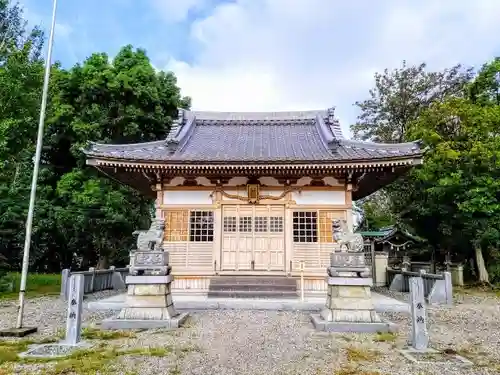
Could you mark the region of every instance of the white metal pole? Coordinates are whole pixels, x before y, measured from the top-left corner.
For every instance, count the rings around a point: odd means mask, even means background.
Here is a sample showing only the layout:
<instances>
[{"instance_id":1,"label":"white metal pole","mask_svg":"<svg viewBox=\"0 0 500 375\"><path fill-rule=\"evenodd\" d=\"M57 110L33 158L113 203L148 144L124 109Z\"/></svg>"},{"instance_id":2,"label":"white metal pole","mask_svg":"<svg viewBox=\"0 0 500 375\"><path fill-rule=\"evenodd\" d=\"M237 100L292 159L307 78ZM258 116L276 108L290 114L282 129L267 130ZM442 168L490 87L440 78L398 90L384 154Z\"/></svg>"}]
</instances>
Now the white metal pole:
<instances>
[{"instance_id":1,"label":"white metal pole","mask_svg":"<svg viewBox=\"0 0 500 375\"><path fill-rule=\"evenodd\" d=\"M26 222L26 230L24 247L21 279L19 297L19 307L16 328L22 328L24 307L26 286L27 277L29 262L29 255L32 231L32 225L38 176L43 141L44 125L50 76L53 44L56 18L57 0L53 0L52 20L45 64L45 70L41 104L37 140L32 180L28 214Z\"/></svg>"}]
</instances>

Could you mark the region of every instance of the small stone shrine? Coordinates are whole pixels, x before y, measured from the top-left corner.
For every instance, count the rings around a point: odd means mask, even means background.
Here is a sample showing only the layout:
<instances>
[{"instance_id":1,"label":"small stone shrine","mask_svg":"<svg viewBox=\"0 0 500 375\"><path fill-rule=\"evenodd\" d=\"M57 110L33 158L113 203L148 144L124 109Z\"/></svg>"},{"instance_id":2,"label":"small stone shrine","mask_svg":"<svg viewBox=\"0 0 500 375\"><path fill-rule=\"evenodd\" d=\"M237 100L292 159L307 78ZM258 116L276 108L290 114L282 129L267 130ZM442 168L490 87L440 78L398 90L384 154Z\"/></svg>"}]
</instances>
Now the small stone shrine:
<instances>
[{"instance_id":1,"label":"small stone shrine","mask_svg":"<svg viewBox=\"0 0 500 375\"><path fill-rule=\"evenodd\" d=\"M102 324L102 329L138 329L161 328L177 328L186 320L188 313L179 314L175 309L171 293L171 285L173 278L169 264L169 253L162 250L162 244L165 224L163 220L155 219L152 223L150 229L146 231L137 231L133 233L138 235L137 242L137 249L130 254L129 276L125 277L128 291L125 306L116 317L104 320Z\"/></svg>"},{"instance_id":2,"label":"small stone shrine","mask_svg":"<svg viewBox=\"0 0 500 375\"><path fill-rule=\"evenodd\" d=\"M335 240L340 246L340 251L331 253L330 265L327 269L327 280L328 288L326 305L320 313L311 315L312 322L317 330L336 332L386 332L395 330L395 326L391 323L383 322L376 312L372 301L370 288L373 284L370 270L366 265L363 250L364 243L361 234L348 233L346 221L336 219L331 222Z\"/></svg>"}]
</instances>

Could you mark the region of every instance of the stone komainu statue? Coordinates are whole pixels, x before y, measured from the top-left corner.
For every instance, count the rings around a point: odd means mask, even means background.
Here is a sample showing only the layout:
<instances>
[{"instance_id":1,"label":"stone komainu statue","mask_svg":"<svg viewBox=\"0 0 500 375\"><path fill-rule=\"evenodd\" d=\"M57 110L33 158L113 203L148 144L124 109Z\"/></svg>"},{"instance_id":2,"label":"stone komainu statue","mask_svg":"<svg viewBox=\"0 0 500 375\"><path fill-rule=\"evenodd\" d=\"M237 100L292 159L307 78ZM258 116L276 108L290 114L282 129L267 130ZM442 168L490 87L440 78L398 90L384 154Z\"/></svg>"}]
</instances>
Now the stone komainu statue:
<instances>
[{"instance_id":1,"label":"stone komainu statue","mask_svg":"<svg viewBox=\"0 0 500 375\"><path fill-rule=\"evenodd\" d=\"M137 250L130 252L130 264L129 271L130 275L166 275L170 274L171 268L169 265L169 253L164 251L162 246L165 224L164 220L156 219L152 221L150 229L146 231L143 230L134 232L134 235L138 235L137 242Z\"/></svg>"},{"instance_id":2,"label":"stone komainu statue","mask_svg":"<svg viewBox=\"0 0 500 375\"><path fill-rule=\"evenodd\" d=\"M154 251L162 251L162 245L165 226L165 221L160 219L156 219L152 221L150 229L146 231L142 231L144 230L134 232L134 234L138 234L137 241L137 251L141 252Z\"/></svg>"},{"instance_id":3,"label":"stone komainu statue","mask_svg":"<svg viewBox=\"0 0 500 375\"><path fill-rule=\"evenodd\" d=\"M334 219L332 222L332 226L333 238L337 241L340 246L341 252L345 248L349 252L362 252L364 248L364 241L362 235L358 233L349 233L347 227L346 220Z\"/></svg>"}]
</instances>

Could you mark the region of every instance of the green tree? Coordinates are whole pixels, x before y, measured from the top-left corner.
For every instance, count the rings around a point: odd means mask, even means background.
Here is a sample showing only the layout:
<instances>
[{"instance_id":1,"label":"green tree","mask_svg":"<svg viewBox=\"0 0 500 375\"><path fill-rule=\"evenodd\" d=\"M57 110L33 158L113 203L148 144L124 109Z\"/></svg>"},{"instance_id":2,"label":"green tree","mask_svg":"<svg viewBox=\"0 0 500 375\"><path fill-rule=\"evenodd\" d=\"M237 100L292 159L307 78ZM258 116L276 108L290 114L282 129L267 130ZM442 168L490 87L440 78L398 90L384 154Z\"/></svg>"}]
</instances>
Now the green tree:
<instances>
[{"instance_id":1,"label":"green tree","mask_svg":"<svg viewBox=\"0 0 500 375\"><path fill-rule=\"evenodd\" d=\"M92 168L85 166L85 159L80 149L90 141L99 141L109 143L132 143L163 139L168 133L172 120L177 114L177 107L189 108L190 99L181 97L174 74L156 71L143 50L135 50L130 46L125 46L111 62L107 54L94 54L83 63L66 72L61 71L54 78L58 87L57 96L53 98L51 116L48 122L46 149L43 158L51 176L46 182L52 188L54 224L64 243L69 244L85 265L91 264L103 268L127 254L133 239L131 234L136 228L146 226L150 217L152 201L131 190L112 181ZM66 249L60 248L58 258L64 263L70 261Z\"/></svg>"},{"instance_id":2,"label":"green tree","mask_svg":"<svg viewBox=\"0 0 500 375\"><path fill-rule=\"evenodd\" d=\"M470 99L475 103L481 105L500 105L500 57L497 57L489 62L485 63L469 86L468 93Z\"/></svg>"},{"instance_id":3,"label":"green tree","mask_svg":"<svg viewBox=\"0 0 500 375\"><path fill-rule=\"evenodd\" d=\"M39 27L35 27L30 30L27 26L27 22L23 16L23 10L19 3L11 4L10 0L0 0L0 66L5 59L13 53L23 49L28 45L30 46L31 56L32 60L40 60L41 48L43 44L43 33Z\"/></svg>"},{"instance_id":4,"label":"green tree","mask_svg":"<svg viewBox=\"0 0 500 375\"><path fill-rule=\"evenodd\" d=\"M133 241L132 234L134 230L148 225L152 204L151 200L107 178L94 169L85 165L85 159L81 150L90 141L114 143L141 142L166 138L178 107L189 108L190 99L182 97L173 73L156 72L143 50L136 50L127 45L111 61L106 54L95 54L82 63L68 70L61 69L57 64L53 66L39 179L31 248L31 269L39 271L58 271L63 267L94 266L105 267L111 262L124 262ZM0 193L0 251L11 267L19 268L24 238L24 225L27 210L42 81L43 63L33 53L34 43L22 45L18 50L11 49L0 69Z\"/></svg>"},{"instance_id":5,"label":"green tree","mask_svg":"<svg viewBox=\"0 0 500 375\"><path fill-rule=\"evenodd\" d=\"M423 166L411 172L408 182L413 186L402 194L393 196L394 203L423 235L434 232L437 242L460 255L463 259L474 258L476 263L479 281L489 283L488 268L495 273L498 266L495 262L497 257L496 250L500 244L500 151L500 106L481 106L467 99L452 98L440 103L436 103L419 117L410 130L411 136L421 138L430 149ZM495 281L500 280L500 273L494 274ZM435 225L437 230L433 231L430 227Z\"/></svg>"},{"instance_id":6,"label":"green tree","mask_svg":"<svg viewBox=\"0 0 500 375\"><path fill-rule=\"evenodd\" d=\"M369 98L355 103L360 111L357 121L351 128L355 138L389 143L402 142L407 139L406 134L409 124L417 119L421 113L435 101L440 101L450 96L456 96L460 97L464 95L464 87L469 82L473 75L472 69L465 68L460 65L441 71L428 71L425 63L415 66L408 66L404 60L402 67L390 71L386 69L383 73L375 73L375 87L369 91Z\"/></svg>"},{"instance_id":7,"label":"green tree","mask_svg":"<svg viewBox=\"0 0 500 375\"><path fill-rule=\"evenodd\" d=\"M404 61L402 67L375 74L375 86L369 93L369 98L355 104L361 111L356 123L351 127L355 137L359 139L380 142L392 143L409 141L418 139L415 134L410 134L409 129L432 104L453 97L458 98L465 97L469 83L473 75L473 70L460 65L441 71L429 71L425 63L415 66L410 66ZM435 206L429 206L424 197L419 195L421 191L416 181L409 176L405 176L370 198L374 205L386 206L391 212L391 216L404 220L404 224L409 224L416 233L427 240L429 245L436 249L446 249L451 246L450 233L456 228L447 220L440 220L447 215L445 207ZM427 216L412 217L406 206L397 202L403 202L405 197L410 197L420 204L422 209L430 211ZM379 197L384 197L389 203L382 201ZM439 202L445 206L445 202Z\"/></svg>"},{"instance_id":8,"label":"green tree","mask_svg":"<svg viewBox=\"0 0 500 375\"><path fill-rule=\"evenodd\" d=\"M22 15L22 11L18 4L11 6L4 0L0 0L0 255L7 259L11 265L17 264L22 244L24 240L24 222L26 218L32 155L34 150L33 143L35 138L42 84L43 62L40 58L40 54L43 41L43 35L38 28L28 29Z\"/></svg>"},{"instance_id":9,"label":"green tree","mask_svg":"<svg viewBox=\"0 0 500 375\"><path fill-rule=\"evenodd\" d=\"M396 215L393 213L389 196L382 191L379 191L364 199L359 204L359 208L361 219L358 225L358 230L369 231L375 231L385 227L391 226L397 223Z\"/></svg>"}]
</instances>

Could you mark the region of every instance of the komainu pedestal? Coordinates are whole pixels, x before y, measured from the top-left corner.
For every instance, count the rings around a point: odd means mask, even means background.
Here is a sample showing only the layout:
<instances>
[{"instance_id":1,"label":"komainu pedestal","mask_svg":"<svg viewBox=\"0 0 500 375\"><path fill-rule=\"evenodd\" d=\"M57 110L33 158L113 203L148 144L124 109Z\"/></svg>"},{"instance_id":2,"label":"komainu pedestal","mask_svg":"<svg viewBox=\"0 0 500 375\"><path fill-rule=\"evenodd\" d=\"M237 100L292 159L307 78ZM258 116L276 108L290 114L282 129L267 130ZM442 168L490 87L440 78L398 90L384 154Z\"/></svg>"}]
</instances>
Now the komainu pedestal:
<instances>
[{"instance_id":1,"label":"komainu pedestal","mask_svg":"<svg viewBox=\"0 0 500 375\"><path fill-rule=\"evenodd\" d=\"M116 317L104 320L102 324L102 329L138 329L161 328L178 328L186 319L188 315L184 313L179 314L175 309L171 292L171 286L173 278L169 264L169 254L160 247L163 238L164 220L154 220L149 231L133 232L138 234L137 245L137 250L130 253L130 259L129 276L126 277L127 295L125 306Z\"/></svg>"},{"instance_id":2,"label":"komainu pedestal","mask_svg":"<svg viewBox=\"0 0 500 375\"><path fill-rule=\"evenodd\" d=\"M395 330L395 326L391 323L383 322L375 310L371 296L371 288L373 280L370 274L370 269L366 267L364 255L362 251L363 242L354 234L338 233L338 223L334 223L334 232L337 240L341 245L341 251L331 253L330 265L327 269L327 297L325 306L320 313L311 315L312 322L317 330L336 332L386 332ZM349 251L343 251L343 244Z\"/></svg>"}]
</instances>

